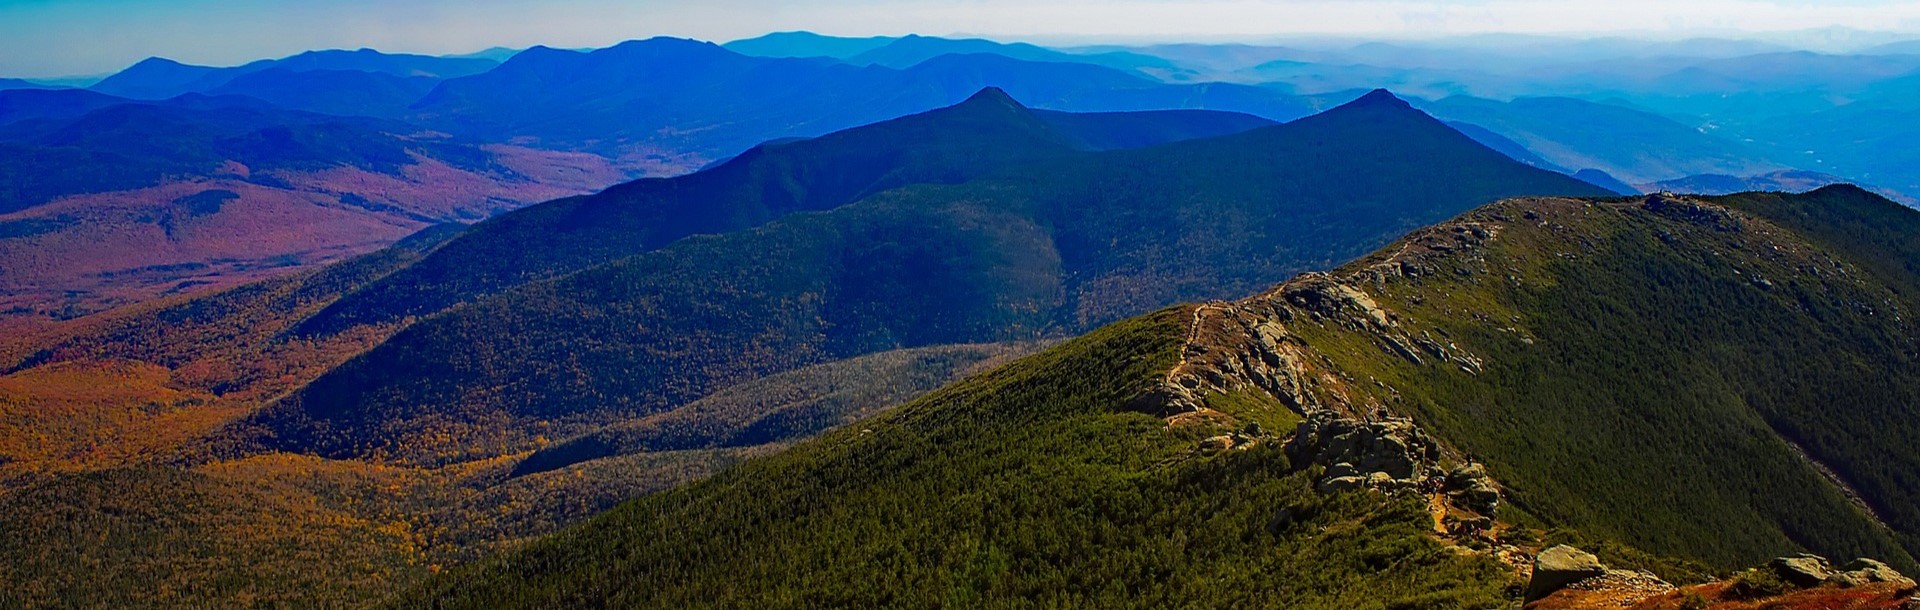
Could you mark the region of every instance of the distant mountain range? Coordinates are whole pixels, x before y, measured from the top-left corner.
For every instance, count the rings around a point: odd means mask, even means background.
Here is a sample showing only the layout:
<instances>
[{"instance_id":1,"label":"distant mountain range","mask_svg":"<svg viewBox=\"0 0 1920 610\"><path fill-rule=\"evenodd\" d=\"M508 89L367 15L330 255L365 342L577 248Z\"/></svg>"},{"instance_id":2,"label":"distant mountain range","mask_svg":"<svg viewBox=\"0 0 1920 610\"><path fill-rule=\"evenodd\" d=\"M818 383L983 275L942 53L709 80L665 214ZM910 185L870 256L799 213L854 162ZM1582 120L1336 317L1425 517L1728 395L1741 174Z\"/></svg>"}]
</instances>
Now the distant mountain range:
<instances>
[{"instance_id":1,"label":"distant mountain range","mask_svg":"<svg viewBox=\"0 0 1920 610\"><path fill-rule=\"evenodd\" d=\"M1641 185L1637 189L1646 192L1696 193L1714 195L1725 195L1750 192L1771 192L1802 193L1838 184L1847 184L1846 180L1837 176L1798 170L1785 170L1752 176L1736 176L1712 174L1685 177L1681 179ZM1920 202L1895 192L1878 189L1868 185L1861 186L1881 195L1910 206L1920 207Z\"/></svg>"},{"instance_id":2,"label":"distant mountain range","mask_svg":"<svg viewBox=\"0 0 1920 610\"><path fill-rule=\"evenodd\" d=\"M587 53L538 48L523 52L489 73L446 81L414 105L416 116L427 124L456 133L497 140L525 138L553 147L581 148L616 157L650 157L664 167L684 167L691 162L724 158L771 138L812 136L958 102L983 87L1000 87L1041 109L1086 112L1195 108L1240 112L1286 121L1313 111L1304 101L1277 92L1240 85L1172 85L1091 64L1033 62L996 54L942 55L894 69L863 67L831 60L748 57L711 44L675 39L636 41Z\"/></svg>"},{"instance_id":3,"label":"distant mountain range","mask_svg":"<svg viewBox=\"0 0 1920 610\"><path fill-rule=\"evenodd\" d=\"M0 278L6 314L47 313L69 316L164 292L230 284L375 248L434 221L471 221L534 200L597 189L637 174L676 174L734 155L766 140L811 136L952 103L983 86L1001 83L1050 107L1094 111L1205 107L1245 110L1273 119L1298 118L1312 109L1300 100L1256 88L1169 85L1091 65L1025 62L995 55L944 56L904 71L809 60L773 60L739 55L709 44L660 38L588 53L539 48L516 54L496 71L488 60L381 54L370 50L313 52L231 68L189 66L159 59L143 62L88 89L0 91L0 145L15 151L0 167L11 183L0 191L0 213L10 213L0 244L25 258ZM163 224L170 215L145 209L193 194L181 189L235 194L224 215ZM265 228L242 213L285 217L282 230L236 239L233 232ZM1175 127L1137 142L1101 142L1104 147L1132 146L1158 138L1215 133ZM118 235L101 256L74 251L101 235ZM85 199L30 212L66 196ZM308 125L326 125L323 138ZM1098 131L1102 137L1136 132Z\"/></svg>"},{"instance_id":4,"label":"distant mountain range","mask_svg":"<svg viewBox=\"0 0 1920 610\"><path fill-rule=\"evenodd\" d=\"M672 182L628 185L591 198L499 217L319 315L318 328L328 332L420 315L491 292L489 286L555 277L501 293L419 325L258 416L266 448L338 457L371 458L379 447L413 447L402 459L423 464L517 450L533 426L554 430L655 412L744 379L888 349L1040 338L1180 301L1229 295L1347 257L1410 227L1484 201L1522 193L1611 194L1584 182L1520 165L1466 138L1382 91L1310 119L1230 136L1092 156L1075 155L1069 139L995 89L945 111L826 138L764 150L813 159L892 153L869 143L846 151L850 138L903 143L921 140L877 131L907 129L1006 135L983 141L993 160L1025 160L945 188L907 189L821 215L774 223L750 233L667 246L678 236L659 232L712 233L711 202L728 200ZM415 431L422 422L492 421L449 447L420 442ZM868 166L902 178L961 167L957 150L915 160L936 165ZM751 155L686 181L742 174L761 157ZM1407 208L1398 184L1425 184L1419 207ZM739 215L780 200L751 199L716 209ZM701 206L680 212L648 191L673 193ZM628 331L624 343L608 343L609 334L642 322L649 331ZM762 193L752 183L730 178L713 185ZM792 209L789 203L743 218L763 221ZM1447 168L1423 168L1419 159L1455 159ZM730 314L718 320L703 312L722 303ZM842 181L849 166L820 165ZM594 387L593 396L567 394L566 387ZM943 271L922 268L927 260L949 260ZM512 380L490 376L492 370L517 372ZM805 194L821 192L796 176ZM667 250L623 260L659 245ZM922 240L901 239L921 226ZM832 196L813 205L858 199Z\"/></svg>"},{"instance_id":5,"label":"distant mountain range","mask_svg":"<svg viewBox=\"0 0 1920 610\"><path fill-rule=\"evenodd\" d=\"M135 101L215 115L230 107L252 116L315 114L377 121L335 121L366 133L350 136L435 159L462 147L457 203L408 203L430 179L407 176L390 206L430 209L394 220L323 221L359 227L300 245L195 252L52 273L25 299L17 282L5 308L15 312L82 312L160 290L193 289L212 276L173 266L220 264L269 274L377 246L429 221L470 220L532 200L600 188L629 177L675 175L703 168L769 141L811 137L955 103L983 87L999 87L1035 108L1078 113L1210 108L1284 122L1353 99L1367 83L1396 83L1434 96L1416 104L1512 158L1624 193L1659 183L1684 190L1696 176L1756 176L1804 170L1870 185L1903 202L1920 190L1920 177L1901 153L1913 77L1920 64L1898 54L1833 56L1702 39L1636 50L1615 40L1571 46L1551 40L1453 41L1450 64L1436 65L1424 45L1317 43L1303 46L1187 45L1053 49L1034 45L914 36L851 39L790 32L718 45L677 39L635 41L600 50L496 50L475 56L437 57L358 51L319 51L221 69L152 58L83 90L0 90L0 124L68 120ZM120 197L169 182L228 181L225 162L256 165L219 148L160 150L128 137L93 137L30 155L16 148L0 209L18 210L63 196ZM14 239L66 226L82 235L132 235L116 214L47 213L10 219ZM149 137L204 143L231 137L212 122L168 119ZM279 191L260 195L283 211L318 223L308 198ZM1500 64L1495 49L1535 44L1542 55L1526 66ZM335 152L284 150L273 155L307 155L313 164L358 167ZM1525 94L1505 101L1457 94L1485 89ZM93 287L109 285L141 289L102 301ZM50 300L69 282L91 294ZM148 268L137 282L100 275ZM522 194L503 193L514 184L552 185ZM253 193L230 184L210 184L205 190ZM1255 85L1205 81L1216 78L1279 82ZM63 180L89 183L84 192L61 186ZM1607 61L1565 64L1582 54ZM512 157L511 168L482 158Z\"/></svg>"},{"instance_id":6,"label":"distant mountain range","mask_svg":"<svg viewBox=\"0 0 1920 610\"><path fill-rule=\"evenodd\" d=\"M217 68L188 65L162 58L149 58L90 87L93 91L131 99L162 100L190 93L208 93L242 76L272 70L293 72L336 71L362 72L400 77L452 78L485 72L498 65L497 61L480 58L450 58L433 56L381 53L368 48L355 51L337 50L307 52L279 59L259 61L231 68Z\"/></svg>"},{"instance_id":7,"label":"distant mountain range","mask_svg":"<svg viewBox=\"0 0 1920 610\"><path fill-rule=\"evenodd\" d=\"M796 31L726 44L657 37L593 50L494 49L456 58L330 50L224 68L150 59L89 87L0 89L0 558L0 607L550 607L554 606L1534 608L1675 608L1904 607L1914 593L1894 572L1920 570L1918 418L1920 213L1887 200L1920 190L1911 147L1920 64L1902 53L1817 54L1767 42L1498 36L1391 42L1299 38L1288 45L1049 46L929 37L838 38Z\"/></svg>"},{"instance_id":8,"label":"distant mountain range","mask_svg":"<svg viewBox=\"0 0 1920 610\"><path fill-rule=\"evenodd\" d=\"M37 388L69 387L112 362L180 389L124 388L170 418L161 437L143 415L116 416L111 428L179 467L63 476L12 503L29 515L63 514L27 508L62 497L106 497L136 516L159 506L115 494L156 482L222 498L207 519L261 524L216 533L185 522L155 540L218 539L255 557L245 565L211 567L203 576L262 584L322 578L342 585L321 593L290 585L270 595L312 600L349 597L419 577L422 563L378 577L302 571L298 557L271 550L278 527L258 521L312 496L327 523L367 513L371 528L404 513L433 535L434 561L462 561L514 537L551 531L626 497L711 473L722 464L775 449L874 409L860 400L764 399L745 402L728 387L843 388L862 396L901 396L888 377L822 383L880 369L937 385L980 358L1032 349L1041 342L1179 301L1244 293L1302 270L1324 268L1424 223L1500 197L1530 193L1605 195L1603 189L1507 159L1381 91L1311 118L1278 126L1248 116L1195 112L1065 115L1028 110L1001 91L986 90L953 107L811 139L765 145L717 167L684 177L646 180L507 213L469 228L438 229L395 248L322 269L210 295L118 310L0 343L9 377L38 376ZM390 566L391 540L351 529L325 535L327 553ZM375 494L350 508L316 485L364 489L352 477L414 477L415 496ZM47 450L17 449L12 464L60 469L88 446L86 437L63 438ZM16 538L24 556L57 558L70 545L41 525L20 526L40 533ZM73 572L27 566L30 590L68 590ZM142 550L172 566L202 560L203 546L183 545L176 551ZM567 506L524 503L540 489L569 489ZM20 399L53 414L62 396L29 393ZM271 485L288 467L331 472ZM98 586L85 599L122 600L119 586ZM536 465L515 466L527 452L552 445ZM139 517L102 528L149 529ZM202 576L170 571L170 581L195 584ZM94 580L127 584L141 579L114 573ZM248 488L271 490L250 501L231 494ZM653 429L626 425L651 416Z\"/></svg>"},{"instance_id":9,"label":"distant mountain range","mask_svg":"<svg viewBox=\"0 0 1920 610\"><path fill-rule=\"evenodd\" d=\"M1628 183L1642 183L1708 173L1751 175L1785 168L1756 147L1714 136L1657 114L1571 98L1522 98L1504 102L1470 97L1451 97L1419 105L1443 119L1471 124L1500 134L1558 167L1599 170Z\"/></svg>"}]
</instances>

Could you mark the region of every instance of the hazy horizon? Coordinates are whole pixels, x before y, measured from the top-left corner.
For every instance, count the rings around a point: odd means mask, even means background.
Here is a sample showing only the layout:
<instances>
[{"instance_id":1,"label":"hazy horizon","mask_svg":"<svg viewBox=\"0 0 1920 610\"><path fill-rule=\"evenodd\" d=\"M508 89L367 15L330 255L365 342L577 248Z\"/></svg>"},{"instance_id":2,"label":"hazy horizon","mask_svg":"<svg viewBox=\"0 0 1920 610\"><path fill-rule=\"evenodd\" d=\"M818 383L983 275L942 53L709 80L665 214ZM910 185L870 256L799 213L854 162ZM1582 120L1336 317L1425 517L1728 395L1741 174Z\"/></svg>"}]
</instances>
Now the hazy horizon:
<instances>
[{"instance_id":1,"label":"hazy horizon","mask_svg":"<svg viewBox=\"0 0 1920 610\"><path fill-rule=\"evenodd\" d=\"M1812 50L1850 50L1920 36L1920 1L1833 0L1818 2L1778 0L1713 0L1685 3L1645 0L1581 0L1557 2L1530 0L1241 0L1092 2L1087 0L854 0L850 2L721 0L697 3L602 0L560 0L533 2L425 0L398 6L374 0L349 0L321 5L268 0L236 6L205 0L0 0L0 77L51 78L112 73L151 55L202 65L232 65L314 49L373 48L395 53L461 54L493 47L601 47L632 39L672 36L723 42L772 32L802 30L841 36L903 35L974 36L1052 44L1138 44L1160 42L1275 43L1304 38L1406 40L1482 35L1540 35L1564 38L1725 38L1763 41Z\"/></svg>"}]
</instances>

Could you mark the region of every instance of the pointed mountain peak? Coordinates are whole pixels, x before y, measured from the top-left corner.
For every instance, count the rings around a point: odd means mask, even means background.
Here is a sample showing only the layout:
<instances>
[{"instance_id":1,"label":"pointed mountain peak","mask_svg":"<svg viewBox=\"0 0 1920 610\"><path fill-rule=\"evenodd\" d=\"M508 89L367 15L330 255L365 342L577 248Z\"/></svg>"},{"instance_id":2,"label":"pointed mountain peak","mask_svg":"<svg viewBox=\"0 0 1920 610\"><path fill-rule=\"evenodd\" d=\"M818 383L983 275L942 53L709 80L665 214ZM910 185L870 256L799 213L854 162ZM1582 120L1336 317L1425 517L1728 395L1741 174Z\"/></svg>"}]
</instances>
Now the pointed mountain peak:
<instances>
[{"instance_id":1,"label":"pointed mountain peak","mask_svg":"<svg viewBox=\"0 0 1920 610\"><path fill-rule=\"evenodd\" d=\"M1376 89L1352 101L1299 121L1305 123L1328 123L1337 124L1355 121L1374 122L1385 120L1399 121L1408 124L1426 124L1449 131L1455 131L1386 89Z\"/></svg>"},{"instance_id":2,"label":"pointed mountain peak","mask_svg":"<svg viewBox=\"0 0 1920 610\"><path fill-rule=\"evenodd\" d=\"M1411 109L1412 105L1400 98L1387 89L1375 89L1351 102L1341 106L1341 108L1359 108L1370 107Z\"/></svg>"},{"instance_id":3,"label":"pointed mountain peak","mask_svg":"<svg viewBox=\"0 0 1920 610\"><path fill-rule=\"evenodd\" d=\"M989 87L981 89L959 105L966 106L991 104L1017 107L1025 109L1024 105L1020 103L1004 90L998 87Z\"/></svg>"}]
</instances>

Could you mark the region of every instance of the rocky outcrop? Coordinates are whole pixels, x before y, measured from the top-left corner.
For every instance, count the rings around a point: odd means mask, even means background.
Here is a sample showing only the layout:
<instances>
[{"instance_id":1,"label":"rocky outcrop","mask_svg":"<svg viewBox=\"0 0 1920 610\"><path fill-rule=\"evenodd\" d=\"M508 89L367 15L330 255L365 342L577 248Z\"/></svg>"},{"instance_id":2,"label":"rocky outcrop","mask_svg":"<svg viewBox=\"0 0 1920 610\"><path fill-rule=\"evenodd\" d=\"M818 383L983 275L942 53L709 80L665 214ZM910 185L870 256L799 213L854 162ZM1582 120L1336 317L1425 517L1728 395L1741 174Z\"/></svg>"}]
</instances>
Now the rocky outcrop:
<instances>
[{"instance_id":1,"label":"rocky outcrop","mask_svg":"<svg viewBox=\"0 0 1920 610\"><path fill-rule=\"evenodd\" d=\"M1301 422L1285 447L1286 453L1297 466L1311 464L1326 467L1319 488L1327 492L1367 488L1396 491L1416 488L1436 477L1440 455L1439 445L1421 431L1409 420L1397 419L1375 422L1365 422L1320 412Z\"/></svg>"},{"instance_id":2,"label":"rocky outcrop","mask_svg":"<svg viewBox=\"0 0 1920 610\"><path fill-rule=\"evenodd\" d=\"M1706 226L1718 231L1731 232L1741 231L1744 227L1742 220L1727 208L1664 193L1649 196L1643 205L1645 209L1659 215L1690 223Z\"/></svg>"},{"instance_id":3,"label":"rocky outcrop","mask_svg":"<svg viewBox=\"0 0 1920 610\"><path fill-rule=\"evenodd\" d=\"M1305 273L1265 293L1235 302L1213 302L1195 306L1182 358L1162 382L1128 403L1127 409L1168 417L1205 410L1208 396L1254 391L1267 395L1297 414L1310 415L1327 410L1354 419L1375 419L1385 406L1375 391L1359 391L1362 384L1386 387L1373 379L1356 379L1330 367L1331 362L1292 331L1292 325L1336 326L1368 337L1377 347L1417 365L1455 368L1478 376L1486 364L1435 329L1422 329L1381 304L1370 290L1401 279L1461 270L1480 264L1480 251L1503 230L1500 222L1468 218L1423 229L1405 238L1402 249L1363 260L1355 269L1341 273Z\"/></svg>"},{"instance_id":4,"label":"rocky outcrop","mask_svg":"<svg viewBox=\"0 0 1920 610\"><path fill-rule=\"evenodd\" d=\"M1315 465L1325 468L1316 488L1327 493L1369 488L1390 493L1406 491L1444 494L1449 504L1475 514L1481 530L1488 526L1500 500L1500 490L1481 464L1466 464L1448 471L1441 468L1442 451L1439 443L1419 429L1411 420L1386 416L1376 421L1363 421L1321 411L1301 422L1283 449L1297 467Z\"/></svg>"},{"instance_id":5,"label":"rocky outcrop","mask_svg":"<svg viewBox=\"0 0 1920 610\"><path fill-rule=\"evenodd\" d=\"M1873 559L1861 558L1848 563L1832 574L1827 580L1828 584L1844 587L1857 587L1875 583L1888 583L1907 588L1916 587L1916 582L1884 563Z\"/></svg>"},{"instance_id":6,"label":"rocky outcrop","mask_svg":"<svg viewBox=\"0 0 1920 610\"><path fill-rule=\"evenodd\" d=\"M1857 587L1878 583L1887 583L1909 588L1917 586L1915 582L1885 563L1870 558L1858 558L1836 570L1826 557L1809 554L1802 554L1794 556L1775 558L1766 567L1788 584L1801 588L1824 586L1847 588Z\"/></svg>"},{"instance_id":7,"label":"rocky outcrop","mask_svg":"<svg viewBox=\"0 0 1920 610\"><path fill-rule=\"evenodd\" d=\"M1531 578L1525 592L1525 599L1529 601L1540 599L1577 582L1606 575L1609 569L1595 556L1571 546L1557 545L1544 550L1535 558Z\"/></svg>"},{"instance_id":8,"label":"rocky outcrop","mask_svg":"<svg viewBox=\"0 0 1920 610\"><path fill-rule=\"evenodd\" d=\"M1802 588L1816 586L1824 582L1834 574L1829 561L1823 557L1809 554L1802 554L1797 556L1776 558L1769 563L1768 567L1785 582Z\"/></svg>"},{"instance_id":9,"label":"rocky outcrop","mask_svg":"<svg viewBox=\"0 0 1920 610\"><path fill-rule=\"evenodd\" d=\"M1447 481L1448 497L1452 504L1491 518L1497 509L1501 496L1500 490L1481 464L1471 463L1456 468L1448 474Z\"/></svg>"}]
</instances>

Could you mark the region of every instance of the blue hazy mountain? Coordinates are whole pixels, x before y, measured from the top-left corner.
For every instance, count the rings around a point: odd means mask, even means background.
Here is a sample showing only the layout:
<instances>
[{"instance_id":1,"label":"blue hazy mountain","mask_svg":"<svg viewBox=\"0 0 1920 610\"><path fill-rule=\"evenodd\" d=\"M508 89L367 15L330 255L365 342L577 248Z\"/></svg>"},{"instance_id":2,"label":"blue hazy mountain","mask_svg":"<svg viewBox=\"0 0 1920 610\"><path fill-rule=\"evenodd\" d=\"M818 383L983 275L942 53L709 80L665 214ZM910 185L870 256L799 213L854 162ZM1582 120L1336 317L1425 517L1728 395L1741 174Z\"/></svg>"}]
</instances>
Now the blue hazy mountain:
<instances>
[{"instance_id":1,"label":"blue hazy mountain","mask_svg":"<svg viewBox=\"0 0 1920 610\"><path fill-rule=\"evenodd\" d=\"M1024 61L996 54L942 55L904 69L856 65L825 58L770 58L745 56L711 43L657 37L584 53L536 47L514 57L493 71L443 82L414 106L417 119L448 132L495 140L522 138L548 147L578 148L610 155L690 155L705 160L728 157L769 139L809 137L956 103L984 88L997 87L1037 108L1079 112L1106 112L1164 109L1205 109L1235 111L1284 122L1312 112L1305 101L1271 89L1229 84L1185 85L1167 84L1106 67L1085 64Z\"/></svg>"},{"instance_id":2,"label":"blue hazy mountain","mask_svg":"<svg viewBox=\"0 0 1920 610\"><path fill-rule=\"evenodd\" d=\"M0 125L20 120L76 117L86 113L113 105L132 101L81 89L14 89L0 91Z\"/></svg>"},{"instance_id":3,"label":"blue hazy mountain","mask_svg":"<svg viewBox=\"0 0 1920 610\"><path fill-rule=\"evenodd\" d=\"M1514 140L1474 124L1458 121L1447 121L1448 125L1478 142L1511 158L1531 166L1559 173L1571 174L1572 170L1559 166L1545 159Z\"/></svg>"},{"instance_id":4,"label":"blue hazy mountain","mask_svg":"<svg viewBox=\"0 0 1920 610\"><path fill-rule=\"evenodd\" d=\"M894 40L883 46L844 59L856 65L877 65L896 68L907 68L944 55L990 54L1028 61L1042 62L1085 63L1147 74L1168 74L1182 71L1179 66L1163 58L1122 51L1071 54L1026 43L1004 43L982 39L952 39L911 35Z\"/></svg>"},{"instance_id":5,"label":"blue hazy mountain","mask_svg":"<svg viewBox=\"0 0 1920 610\"><path fill-rule=\"evenodd\" d=\"M1635 187L1624 182L1602 170L1587 168L1575 172L1571 174L1574 178L1623 195L1641 194L1642 189Z\"/></svg>"},{"instance_id":6,"label":"blue hazy mountain","mask_svg":"<svg viewBox=\"0 0 1920 610\"><path fill-rule=\"evenodd\" d=\"M1766 152L1747 144L1714 136L1666 117L1636 109L1571 98L1521 98L1506 102L1461 96L1422 103L1423 108L1444 119L1474 124L1509 138L1556 165L1567 168L1596 168L1629 183L1652 182L1698 174L1715 173L1748 175L1783 169L1787 166L1772 160Z\"/></svg>"},{"instance_id":7,"label":"blue hazy mountain","mask_svg":"<svg viewBox=\"0 0 1920 610\"><path fill-rule=\"evenodd\" d=\"M22 79L4 78L0 78L0 91L11 90L53 89L58 87L52 86L37 82Z\"/></svg>"},{"instance_id":8,"label":"blue hazy mountain","mask_svg":"<svg viewBox=\"0 0 1920 610\"><path fill-rule=\"evenodd\" d=\"M461 54L445 55L441 57L456 59L480 59L500 63L505 61L525 49L502 47L491 47L477 52Z\"/></svg>"},{"instance_id":9,"label":"blue hazy mountain","mask_svg":"<svg viewBox=\"0 0 1920 610\"><path fill-rule=\"evenodd\" d=\"M239 76L204 93L216 96L229 95L246 96L262 100L283 108L346 116L396 117L406 114L410 106L440 83L441 79L429 76L403 76L382 72L338 69L316 70L297 70L282 66Z\"/></svg>"},{"instance_id":10,"label":"blue hazy mountain","mask_svg":"<svg viewBox=\"0 0 1920 610\"><path fill-rule=\"evenodd\" d=\"M742 54L762 57L781 58L826 57L841 59L850 58L886 46L900 38L886 36L858 38L827 36L805 31L769 33L763 36L724 43L724 47Z\"/></svg>"},{"instance_id":11,"label":"blue hazy mountain","mask_svg":"<svg viewBox=\"0 0 1920 610\"><path fill-rule=\"evenodd\" d=\"M1860 53L1871 55L1920 55L1920 40L1911 40L1881 45L1860 51Z\"/></svg>"},{"instance_id":12,"label":"blue hazy mountain","mask_svg":"<svg viewBox=\"0 0 1920 610\"><path fill-rule=\"evenodd\" d=\"M976 38L961 39L912 35L897 37L846 38L821 35L809 32L784 32L726 43L725 48L746 55L774 58L830 57L856 65L875 65L896 68L907 68L944 55L993 54L1027 61L1044 62L1086 63L1165 78L1188 75L1189 71L1169 59L1147 54L1118 50L1088 50L1084 52L1068 52L1026 43L1009 43Z\"/></svg>"},{"instance_id":13,"label":"blue hazy mountain","mask_svg":"<svg viewBox=\"0 0 1920 610\"><path fill-rule=\"evenodd\" d=\"M499 62L480 58L454 58L404 54L388 54L368 49L310 51L279 59L255 61L242 66L223 68L189 65L163 58L148 58L91 86L93 91L135 99L165 99L188 93L208 92L245 75L275 69L297 72L320 71L360 71L403 77L452 78L480 73L497 66Z\"/></svg>"}]
</instances>

